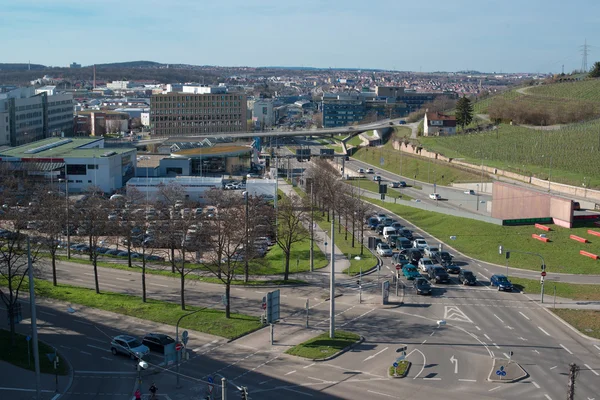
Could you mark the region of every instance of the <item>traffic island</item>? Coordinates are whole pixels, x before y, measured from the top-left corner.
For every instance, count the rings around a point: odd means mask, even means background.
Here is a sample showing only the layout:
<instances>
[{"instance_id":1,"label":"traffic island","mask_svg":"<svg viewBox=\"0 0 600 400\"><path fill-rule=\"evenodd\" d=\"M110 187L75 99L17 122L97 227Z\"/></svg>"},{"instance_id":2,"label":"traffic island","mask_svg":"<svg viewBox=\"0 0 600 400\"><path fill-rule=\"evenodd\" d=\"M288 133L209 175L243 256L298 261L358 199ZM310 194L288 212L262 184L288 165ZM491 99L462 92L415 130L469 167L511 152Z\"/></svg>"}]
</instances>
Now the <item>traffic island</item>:
<instances>
[{"instance_id":1,"label":"traffic island","mask_svg":"<svg viewBox=\"0 0 600 400\"><path fill-rule=\"evenodd\" d=\"M312 361L325 361L330 360L340 355L356 346L365 340L362 336L350 332L340 331L336 331L334 339L330 339L328 332L324 333L288 349L285 354L288 354L306 358Z\"/></svg>"},{"instance_id":2,"label":"traffic island","mask_svg":"<svg viewBox=\"0 0 600 400\"><path fill-rule=\"evenodd\" d=\"M393 378L404 378L408 373L411 365L411 361L404 360L397 363L398 365L397 367L391 366L388 369L388 377Z\"/></svg>"},{"instance_id":3,"label":"traffic island","mask_svg":"<svg viewBox=\"0 0 600 400\"><path fill-rule=\"evenodd\" d=\"M495 358L493 361L493 365L490 373L487 380L496 383L509 383L516 382L523 379L528 377L529 375L518 363L505 359L501 359Z\"/></svg>"}]
</instances>

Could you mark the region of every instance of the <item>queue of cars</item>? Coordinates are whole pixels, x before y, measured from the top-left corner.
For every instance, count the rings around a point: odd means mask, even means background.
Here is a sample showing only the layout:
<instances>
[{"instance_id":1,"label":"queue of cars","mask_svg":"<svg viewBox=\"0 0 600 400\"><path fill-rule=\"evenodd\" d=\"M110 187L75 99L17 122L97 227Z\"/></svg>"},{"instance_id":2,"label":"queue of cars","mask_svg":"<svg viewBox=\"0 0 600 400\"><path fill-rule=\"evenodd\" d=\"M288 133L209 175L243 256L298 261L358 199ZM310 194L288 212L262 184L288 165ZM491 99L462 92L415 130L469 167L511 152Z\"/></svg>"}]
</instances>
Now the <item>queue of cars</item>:
<instances>
[{"instance_id":1,"label":"queue of cars","mask_svg":"<svg viewBox=\"0 0 600 400\"><path fill-rule=\"evenodd\" d=\"M377 242L376 251L379 256L391 258L396 267L406 279L413 282L413 286L417 294L432 294L431 281L437 284L450 283L450 274L456 275L458 281L463 285L477 285L476 275L470 270L460 268L453 260L453 256L449 252L442 250L437 246L428 244L424 238L416 236L399 222L383 213L380 213L367 218L365 222L370 229L381 235L383 239L373 238ZM513 291L513 286L505 275L493 275L490 280L491 286L503 291Z\"/></svg>"}]
</instances>

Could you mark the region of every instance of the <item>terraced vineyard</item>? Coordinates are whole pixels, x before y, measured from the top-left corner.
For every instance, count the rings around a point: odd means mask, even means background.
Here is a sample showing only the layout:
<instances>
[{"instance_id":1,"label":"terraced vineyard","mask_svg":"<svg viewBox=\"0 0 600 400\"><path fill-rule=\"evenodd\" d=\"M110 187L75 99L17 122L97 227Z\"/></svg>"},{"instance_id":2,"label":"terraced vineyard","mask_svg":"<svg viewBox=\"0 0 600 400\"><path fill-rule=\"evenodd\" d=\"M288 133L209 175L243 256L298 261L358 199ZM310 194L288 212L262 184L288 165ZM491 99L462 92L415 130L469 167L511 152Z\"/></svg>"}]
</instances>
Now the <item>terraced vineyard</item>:
<instances>
[{"instance_id":1,"label":"terraced vineyard","mask_svg":"<svg viewBox=\"0 0 600 400\"><path fill-rule=\"evenodd\" d=\"M584 80L571 82L565 82L548 85L543 85L534 87L527 90L527 93L532 95L550 97L560 99L569 99L591 101L596 102L600 102L600 79L588 79Z\"/></svg>"},{"instance_id":2,"label":"terraced vineyard","mask_svg":"<svg viewBox=\"0 0 600 400\"><path fill-rule=\"evenodd\" d=\"M581 186L584 182L590 187L600 188L600 121L571 125L559 130L534 130L519 126L501 125L497 136L496 132L481 133L465 135L461 134L449 137L423 137L418 139L424 148L455 158L463 158L476 164L484 160L483 164L545 179L551 174L552 181Z\"/></svg>"},{"instance_id":3,"label":"terraced vineyard","mask_svg":"<svg viewBox=\"0 0 600 400\"><path fill-rule=\"evenodd\" d=\"M474 114L488 114L488 108L491 103L495 99L501 98L509 100L515 100L520 98L525 95L519 93L515 90L511 90L494 96L488 97L482 100L478 101L473 104L474 108Z\"/></svg>"}]
</instances>

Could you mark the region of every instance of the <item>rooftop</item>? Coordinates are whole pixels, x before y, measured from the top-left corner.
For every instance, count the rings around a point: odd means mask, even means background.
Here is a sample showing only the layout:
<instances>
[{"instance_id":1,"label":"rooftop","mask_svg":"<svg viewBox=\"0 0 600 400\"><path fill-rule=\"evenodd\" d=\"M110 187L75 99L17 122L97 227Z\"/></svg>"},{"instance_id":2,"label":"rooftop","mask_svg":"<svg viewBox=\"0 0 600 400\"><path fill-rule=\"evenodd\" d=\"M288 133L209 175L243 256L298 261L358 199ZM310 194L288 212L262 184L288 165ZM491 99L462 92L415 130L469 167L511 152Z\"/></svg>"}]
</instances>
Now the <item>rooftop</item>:
<instances>
[{"instance_id":1,"label":"rooftop","mask_svg":"<svg viewBox=\"0 0 600 400\"><path fill-rule=\"evenodd\" d=\"M103 148L104 138L71 138L53 137L20 146L8 148L0 151L0 157L31 158L35 159L39 158L98 157L106 157L108 153L112 155L126 153L131 151L135 148Z\"/></svg>"}]
</instances>

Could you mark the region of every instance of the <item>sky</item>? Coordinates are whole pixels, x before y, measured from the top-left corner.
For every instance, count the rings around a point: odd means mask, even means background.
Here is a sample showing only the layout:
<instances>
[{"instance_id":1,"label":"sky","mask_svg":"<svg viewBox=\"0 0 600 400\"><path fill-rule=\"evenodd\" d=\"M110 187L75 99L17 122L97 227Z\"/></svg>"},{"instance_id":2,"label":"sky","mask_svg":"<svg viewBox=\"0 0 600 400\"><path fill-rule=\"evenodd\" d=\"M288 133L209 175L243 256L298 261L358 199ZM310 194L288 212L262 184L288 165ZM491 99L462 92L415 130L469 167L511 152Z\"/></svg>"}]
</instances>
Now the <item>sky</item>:
<instances>
[{"instance_id":1,"label":"sky","mask_svg":"<svg viewBox=\"0 0 600 400\"><path fill-rule=\"evenodd\" d=\"M64 67L74 61L85 65L140 60L201 65L236 66L285 66L335 68L369 68L405 71L458 71L556 73L563 68L567 73L582 66L581 48L586 40L589 45L588 66L600 59L600 0L506 0L502 1L482 0L369 0L106 0L0 0L0 62L33 63Z\"/></svg>"}]
</instances>

